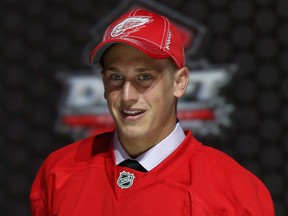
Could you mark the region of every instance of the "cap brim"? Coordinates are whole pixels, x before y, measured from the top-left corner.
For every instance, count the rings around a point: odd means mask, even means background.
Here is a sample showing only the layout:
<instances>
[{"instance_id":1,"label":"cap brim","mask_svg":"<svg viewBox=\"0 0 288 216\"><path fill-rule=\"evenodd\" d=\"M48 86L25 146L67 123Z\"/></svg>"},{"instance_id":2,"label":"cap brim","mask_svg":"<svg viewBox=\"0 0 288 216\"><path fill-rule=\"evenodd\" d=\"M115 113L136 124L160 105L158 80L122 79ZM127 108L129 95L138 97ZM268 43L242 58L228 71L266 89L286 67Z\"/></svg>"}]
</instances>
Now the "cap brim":
<instances>
[{"instance_id":1,"label":"cap brim","mask_svg":"<svg viewBox=\"0 0 288 216\"><path fill-rule=\"evenodd\" d=\"M116 43L112 42L109 42L111 43L100 44L93 50L90 56L90 62L93 66L94 65L100 62L101 59L103 55L106 51L107 50L114 44Z\"/></svg>"},{"instance_id":2,"label":"cap brim","mask_svg":"<svg viewBox=\"0 0 288 216\"><path fill-rule=\"evenodd\" d=\"M145 54L151 57L151 58L160 59L171 57L171 54L166 50L162 49L158 46L150 42L137 40L133 38L129 38L129 40L127 39L118 39L108 40L99 44L91 53L90 58L90 63L93 65L99 63L103 55L113 44L122 43L130 45L136 48Z\"/></svg>"}]
</instances>

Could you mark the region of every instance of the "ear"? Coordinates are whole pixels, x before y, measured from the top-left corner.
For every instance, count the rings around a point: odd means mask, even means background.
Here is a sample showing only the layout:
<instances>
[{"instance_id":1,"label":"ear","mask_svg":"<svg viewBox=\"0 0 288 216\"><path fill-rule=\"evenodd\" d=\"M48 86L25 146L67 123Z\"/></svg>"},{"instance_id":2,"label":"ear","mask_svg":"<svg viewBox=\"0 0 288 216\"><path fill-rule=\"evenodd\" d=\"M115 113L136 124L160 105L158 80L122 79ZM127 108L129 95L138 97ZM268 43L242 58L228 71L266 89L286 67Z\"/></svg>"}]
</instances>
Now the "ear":
<instances>
[{"instance_id":1,"label":"ear","mask_svg":"<svg viewBox=\"0 0 288 216\"><path fill-rule=\"evenodd\" d=\"M190 73L188 68L186 67L182 67L182 68L178 70L175 74L174 87L174 96L178 98L182 97L185 93L188 86L189 80L189 75Z\"/></svg>"}]
</instances>

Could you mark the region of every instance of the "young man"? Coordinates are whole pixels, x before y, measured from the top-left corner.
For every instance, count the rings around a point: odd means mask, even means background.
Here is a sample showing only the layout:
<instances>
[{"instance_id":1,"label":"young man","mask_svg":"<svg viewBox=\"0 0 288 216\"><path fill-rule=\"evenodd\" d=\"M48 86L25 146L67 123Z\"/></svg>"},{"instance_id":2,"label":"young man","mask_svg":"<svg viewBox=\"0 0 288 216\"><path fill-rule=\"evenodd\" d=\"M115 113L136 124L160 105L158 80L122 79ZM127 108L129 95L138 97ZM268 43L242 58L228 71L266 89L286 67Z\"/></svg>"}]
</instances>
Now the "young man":
<instances>
[{"instance_id":1,"label":"young man","mask_svg":"<svg viewBox=\"0 0 288 216\"><path fill-rule=\"evenodd\" d=\"M184 65L184 53L180 34L167 18L145 10L139 9L125 14L109 26L101 43L92 51L91 58L92 63L100 63L103 69L102 74L105 90L105 98L116 125L115 131L87 138L65 147L53 153L46 159L38 173L33 185L30 197L33 216L100 216L133 215L142 216L147 215L168 216L233 215L250 216L273 216L274 212L271 198L269 192L259 179L242 167L228 156L212 148L204 146L195 139L190 131L183 131L177 119L176 107L178 99L185 94L188 83L189 70Z\"/></svg>"}]
</instances>

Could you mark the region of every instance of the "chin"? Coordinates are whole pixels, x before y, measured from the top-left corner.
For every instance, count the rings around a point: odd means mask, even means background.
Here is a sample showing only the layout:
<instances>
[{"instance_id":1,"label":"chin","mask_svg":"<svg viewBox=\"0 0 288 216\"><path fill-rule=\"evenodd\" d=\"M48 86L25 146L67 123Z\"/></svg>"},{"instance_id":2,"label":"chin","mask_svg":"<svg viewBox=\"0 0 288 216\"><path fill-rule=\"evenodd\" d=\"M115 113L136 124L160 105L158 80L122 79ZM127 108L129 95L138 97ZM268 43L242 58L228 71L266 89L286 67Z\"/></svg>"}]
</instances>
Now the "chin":
<instances>
[{"instance_id":1,"label":"chin","mask_svg":"<svg viewBox=\"0 0 288 216\"><path fill-rule=\"evenodd\" d=\"M147 133L145 129L141 127L133 126L124 126L123 128L123 125L120 129L120 131L118 128L118 131L122 132L120 133L124 136L131 139L146 137L147 137Z\"/></svg>"}]
</instances>

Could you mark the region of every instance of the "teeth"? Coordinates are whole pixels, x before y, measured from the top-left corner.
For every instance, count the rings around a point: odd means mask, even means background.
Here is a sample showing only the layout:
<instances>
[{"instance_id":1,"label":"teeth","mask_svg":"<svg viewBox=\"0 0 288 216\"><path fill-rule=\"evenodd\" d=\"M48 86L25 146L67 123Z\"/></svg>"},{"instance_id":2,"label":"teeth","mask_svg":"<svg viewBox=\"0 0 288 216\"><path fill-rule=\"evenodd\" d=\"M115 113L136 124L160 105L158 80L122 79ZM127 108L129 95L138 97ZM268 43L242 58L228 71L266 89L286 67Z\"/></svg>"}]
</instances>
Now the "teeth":
<instances>
[{"instance_id":1,"label":"teeth","mask_svg":"<svg viewBox=\"0 0 288 216\"><path fill-rule=\"evenodd\" d=\"M142 111L136 110L132 111L128 110L123 110L123 113L127 115L137 115L142 113Z\"/></svg>"}]
</instances>

